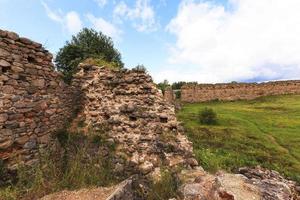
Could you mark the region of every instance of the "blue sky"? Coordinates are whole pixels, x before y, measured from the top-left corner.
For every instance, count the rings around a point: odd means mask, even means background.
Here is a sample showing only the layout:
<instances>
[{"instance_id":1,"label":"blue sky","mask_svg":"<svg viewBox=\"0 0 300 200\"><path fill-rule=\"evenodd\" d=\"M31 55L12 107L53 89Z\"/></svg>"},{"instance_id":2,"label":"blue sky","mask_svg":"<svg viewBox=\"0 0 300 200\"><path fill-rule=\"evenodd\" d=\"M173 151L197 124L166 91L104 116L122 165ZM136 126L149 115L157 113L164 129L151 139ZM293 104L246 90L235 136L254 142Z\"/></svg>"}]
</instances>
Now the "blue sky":
<instances>
[{"instance_id":1,"label":"blue sky","mask_svg":"<svg viewBox=\"0 0 300 200\"><path fill-rule=\"evenodd\" d=\"M23 36L28 37L45 45L54 55L60 47L83 27L94 28L112 37L116 46L120 51L126 67L130 68L139 64L144 64L157 82L166 79L172 81L224 82L233 81L260 81L280 79L300 79L300 42L299 38L300 28L299 14L300 6L300 1L296 0L177 0L56 0L0 0L0 28L17 32Z\"/></svg>"}]
</instances>

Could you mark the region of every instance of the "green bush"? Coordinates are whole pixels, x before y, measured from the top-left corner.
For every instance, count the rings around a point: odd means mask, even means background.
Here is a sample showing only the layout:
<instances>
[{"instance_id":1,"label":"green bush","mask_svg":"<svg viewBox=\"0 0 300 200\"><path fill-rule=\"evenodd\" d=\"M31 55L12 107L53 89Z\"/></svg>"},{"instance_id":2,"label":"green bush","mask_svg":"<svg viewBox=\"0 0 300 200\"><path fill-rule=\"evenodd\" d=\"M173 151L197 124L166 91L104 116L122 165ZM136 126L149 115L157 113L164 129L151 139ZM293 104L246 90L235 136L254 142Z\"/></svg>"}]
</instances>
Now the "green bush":
<instances>
[{"instance_id":1,"label":"green bush","mask_svg":"<svg viewBox=\"0 0 300 200\"><path fill-rule=\"evenodd\" d=\"M175 97L176 99L180 99L181 97L181 90L177 90L176 92L175 90Z\"/></svg>"},{"instance_id":2,"label":"green bush","mask_svg":"<svg viewBox=\"0 0 300 200\"><path fill-rule=\"evenodd\" d=\"M209 108L205 108L199 112L199 119L200 123L208 125L212 125L217 123L217 115L215 111L213 109Z\"/></svg>"}]
</instances>

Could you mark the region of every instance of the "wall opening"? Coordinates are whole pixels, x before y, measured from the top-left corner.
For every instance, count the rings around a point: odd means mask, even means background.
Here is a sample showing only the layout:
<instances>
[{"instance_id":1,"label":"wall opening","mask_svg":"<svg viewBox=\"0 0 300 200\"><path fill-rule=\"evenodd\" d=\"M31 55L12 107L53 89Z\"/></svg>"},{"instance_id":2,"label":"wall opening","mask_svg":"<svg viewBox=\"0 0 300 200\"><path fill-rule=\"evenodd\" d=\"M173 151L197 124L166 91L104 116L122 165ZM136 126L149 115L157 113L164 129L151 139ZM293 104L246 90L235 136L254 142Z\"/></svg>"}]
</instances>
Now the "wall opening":
<instances>
[{"instance_id":1,"label":"wall opening","mask_svg":"<svg viewBox=\"0 0 300 200\"><path fill-rule=\"evenodd\" d=\"M163 123L167 123L168 122L168 118L166 117L160 117L160 122Z\"/></svg>"},{"instance_id":2,"label":"wall opening","mask_svg":"<svg viewBox=\"0 0 300 200\"><path fill-rule=\"evenodd\" d=\"M8 67L2 67L2 71L1 69L2 73L6 73L12 68Z\"/></svg>"},{"instance_id":3,"label":"wall opening","mask_svg":"<svg viewBox=\"0 0 300 200\"><path fill-rule=\"evenodd\" d=\"M133 116L129 116L129 120L132 121L137 121L137 117Z\"/></svg>"},{"instance_id":4,"label":"wall opening","mask_svg":"<svg viewBox=\"0 0 300 200\"><path fill-rule=\"evenodd\" d=\"M29 63L36 64L37 62L35 58L31 56L27 56L29 57L27 59Z\"/></svg>"}]
</instances>

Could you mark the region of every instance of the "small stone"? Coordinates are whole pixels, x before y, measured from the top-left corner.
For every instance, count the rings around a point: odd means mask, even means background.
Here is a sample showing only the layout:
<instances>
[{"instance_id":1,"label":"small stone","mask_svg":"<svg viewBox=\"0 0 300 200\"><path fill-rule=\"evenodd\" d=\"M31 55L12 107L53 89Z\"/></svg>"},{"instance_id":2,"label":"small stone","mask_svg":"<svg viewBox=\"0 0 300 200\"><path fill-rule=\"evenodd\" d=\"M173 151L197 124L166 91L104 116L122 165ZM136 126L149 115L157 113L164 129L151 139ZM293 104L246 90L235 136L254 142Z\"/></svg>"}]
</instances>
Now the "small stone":
<instances>
[{"instance_id":1,"label":"small stone","mask_svg":"<svg viewBox=\"0 0 300 200\"><path fill-rule=\"evenodd\" d=\"M199 197L202 195L200 194L203 193L202 188L201 190L201 185L197 183L191 183L193 184L188 184L184 185L181 192L185 198L186 196L187 200L188 198L193 199L203 199Z\"/></svg>"},{"instance_id":2,"label":"small stone","mask_svg":"<svg viewBox=\"0 0 300 200\"><path fill-rule=\"evenodd\" d=\"M45 80L43 79L35 79L37 80L33 80L32 83L33 86L39 87L41 87L39 88L44 87L45 83Z\"/></svg>"},{"instance_id":3,"label":"small stone","mask_svg":"<svg viewBox=\"0 0 300 200\"><path fill-rule=\"evenodd\" d=\"M26 143L28 141L29 137L25 135L25 136L17 138L16 139L16 143L22 145Z\"/></svg>"},{"instance_id":4,"label":"small stone","mask_svg":"<svg viewBox=\"0 0 300 200\"><path fill-rule=\"evenodd\" d=\"M10 67L11 65L11 64L4 60L0 60L0 66L5 68L6 67Z\"/></svg>"},{"instance_id":5,"label":"small stone","mask_svg":"<svg viewBox=\"0 0 300 200\"><path fill-rule=\"evenodd\" d=\"M139 166L141 167L139 167L141 171L143 174L147 174L152 171L153 167L154 167L152 163L148 161L145 161L144 163Z\"/></svg>"},{"instance_id":6,"label":"small stone","mask_svg":"<svg viewBox=\"0 0 300 200\"><path fill-rule=\"evenodd\" d=\"M13 40L15 40L19 39L19 35L13 32L7 32L7 37Z\"/></svg>"},{"instance_id":7,"label":"small stone","mask_svg":"<svg viewBox=\"0 0 300 200\"><path fill-rule=\"evenodd\" d=\"M5 113L1 114L0 115L0 122L6 122L8 118L8 115Z\"/></svg>"},{"instance_id":8,"label":"small stone","mask_svg":"<svg viewBox=\"0 0 300 200\"><path fill-rule=\"evenodd\" d=\"M0 149L4 150L10 147L13 143L13 141L12 140L8 140L4 142L1 142L0 145Z\"/></svg>"},{"instance_id":9,"label":"small stone","mask_svg":"<svg viewBox=\"0 0 300 200\"><path fill-rule=\"evenodd\" d=\"M22 37L18 39L23 43L28 45L32 43L33 42L29 39Z\"/></svg>"},{"instance_id":10,"label":"small stone","mask_svg":"<svg viewBox=\"0 0 300 200\"><path fill-rule=\"evenodd\" d=\"M11 54L7 51L1 48L0 49L0 56L5 57L10 55Z\"/></svg>"},{"instance_id":11,"label":"small stone","mask_svg":"<svg viewBox=\"0 0 300 200\"><path fill-rule=\"evenodd\" d=\"M24 148L27 149L32 149L36 148L37 144L36 140L34 139L29 139L29 140L26 144L25 142Z\"/></svg>"},{"instance_id":12,"label":"small stone","mask_svg":"<svg viewBox=\"0 0 300 200\"><path fill-rule=\"evenodd\" d=\"M17 66L13 66L12 65L11 70L17 73L23 72L25 70L22 68Z\"/></svg>"},{"instance_id":13,"label":"small stone","mask_svg":"<svg viewBox=\"0 0 300 200\"><path fill-rule=\"evenodd\" d=\"M38 138L38 141L43 144L48 144L51 138L50 137L47 133L46 135L44 135Z\"/></svg>"},{"instance_id":14,"label":"small stone","mask_svg":"<svg viewBox=\"0 0 300 200\"><path fill-rule=\"evenodd\" d=\"M12 130L8 129L1 129L0 131L0 135L7 137L7 136L11 136L12 134Z\"/></svg>"},{"instance_id":15,"label":"small stone","mask_svg":"<svg viewBox=\"0 0 300 200\"><path fill-rule=\"evenodd\" d=\"M191 158L187 159L187 162L191 167L198 166L198 163L196 159L194 158Z\"/></svg>"},{"instance_id":16,"label":"small stone","mask_svg":"<svg viewBox=\"0 0 300 200\"><path fill-rule=\"evenodd\" d=\"M6 81L10 79L5 75L0 75L0 81Z\"/></svg>"}]
</instances>

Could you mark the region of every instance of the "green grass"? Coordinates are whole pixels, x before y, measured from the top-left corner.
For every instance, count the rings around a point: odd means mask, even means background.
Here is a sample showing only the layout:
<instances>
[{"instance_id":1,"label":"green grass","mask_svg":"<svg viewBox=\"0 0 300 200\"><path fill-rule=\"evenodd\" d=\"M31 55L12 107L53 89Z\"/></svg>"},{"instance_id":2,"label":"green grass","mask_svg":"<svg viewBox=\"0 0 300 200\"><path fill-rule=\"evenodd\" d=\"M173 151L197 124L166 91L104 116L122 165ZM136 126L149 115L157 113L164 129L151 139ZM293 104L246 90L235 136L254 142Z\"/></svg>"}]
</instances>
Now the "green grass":
<instances>
[{"instance_id":1,"label":"green grass","mask_svg":"<svg viewBox=\"0 0 300 200\"><path fill-rule=\"evenodd\" d=\"M285 95L283 96L264 97L256 100L246 101L224 102L213 102L190 104L185 104L182 109L177 114L179 119L183 122L188 136L194 145L194 151L198 160L203 167L209 171L214 172L221 169L229 171L235 171L238 167L260 165L264 167L276 170L293 179L300 183L300 95ZM216 125L204 125L200 123L198 115L199 111L206 107L212 108L217 114L218 121Z\"/></svg>"}]
</instances>

